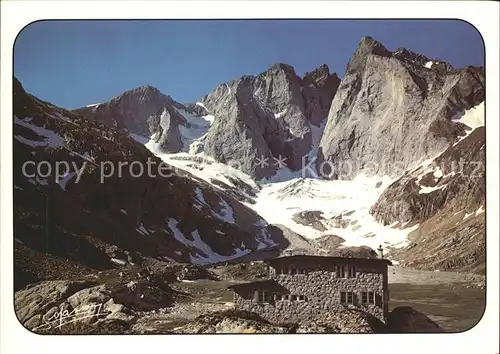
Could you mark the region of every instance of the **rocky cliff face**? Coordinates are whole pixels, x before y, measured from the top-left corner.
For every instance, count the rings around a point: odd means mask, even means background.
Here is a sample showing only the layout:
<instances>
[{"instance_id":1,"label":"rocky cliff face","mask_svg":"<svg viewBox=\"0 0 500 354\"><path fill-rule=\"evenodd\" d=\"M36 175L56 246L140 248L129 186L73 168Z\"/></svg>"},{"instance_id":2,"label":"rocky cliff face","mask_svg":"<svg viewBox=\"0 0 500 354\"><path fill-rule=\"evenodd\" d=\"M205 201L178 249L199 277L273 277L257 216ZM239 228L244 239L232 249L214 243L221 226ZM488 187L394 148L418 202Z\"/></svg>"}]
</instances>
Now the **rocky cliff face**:
<instances>
[{"instance_id":1,"label":"rocky cliff face","mask_svg":"<svg viewBox=\"0 0 500 354\"><path fill-rule=\"evenodd\" d=\"M385 190L370 211L377 220L385 224L418 224L418 228L409 235L410 245L394 252L393 257L403 260L403 264L416 268L430 270L436 269L474 272L484 274L485 268L485 186L485 127L478 127L466 137L449 148L432 161L404 174Z\"/></svg>"},{"instance_id":2,"label":"rocky cliff face","mask_svg":"<svg viewBox=\"0 0 500 354\"><path fill-rule=\"evenodd\" d=\"M189 124L180 112L181 109L186 109L183 105L175 101L169 96L163 94L157 89L151 86L142 86L131 90L127 91L113 98L109 101L101 104L97 104L75 110L77 113L102 123L108 128L125 129L131 133L141 135L147 137L153 136L156 142L160 143L162 149L166 152L178 152L182 150L183 146L179 129L179 125L189 127Z\"/></svg>"},{"instance_id":3,"label":"rocky cliff face","mask_svg":"<svg viewBox=\"0 0 500 354\"><path fill-rule=\"evenodd\" d=\"M421 222L433 216L439 211L446 208L452 213L463 211L470 213L475 212L485 204L485 127L479 127L464 139L449 148L429 163L407 172L384 191L377 202L371 207L371 212L377 220L387 225L399 222L400 223Z\"/></svg>"},{"instance_id":4,"label":"rocky cliff face","mask_svg":"<svg viewBox=\"0 0 500 354\"><path fill-rule=\"evenodd\" d=\"M408 246L392 251L391 256L405 265L421 269L484 272L485 153L484 103L484 69L477 67L454 68L449 64L402 48L392 53L380 43L369 37L363 37L347 67L345 75L333 100L318 152L317 169L321 176L333 179L351 179L361 171L396 178L369 211L380 223L397 228L415 227L409 238Z\"/></svg>"},{"instance_id":5,"label":"rocky cliff face","mask_svg":"<svg viewBox=\"0 0 500 354\"><path fill-rule=\"evenodd\" d=\"M144 257L204 264L223 261L275 245L266 228L266 222L258 215L235 199L201 180L181 174L154 156L145 148L130 138L128 133L109 128L97 121L86 119L78 113L64 110L27 94L19 82L14 80L14 231L17 273L21 279L32 281L47 278L60 278L62 273L71 277L71 271L78 272L84 268L99 269L139 262ZM139 171L142 163L143 173Z\"/></svg>"},{"instance_id":6,"label":"rocky cliff face","mask_svg":"<svg viewBox=\"0 0 500 354\"><path fill-rule=\"evenodd\" d=\"M276 64L266 71L256 76L246 76L220 86L202 99L201 103L215 119L206 137L203 151L221 162L236 166L241 170L258 179L271 176L277 169L286 166L293 170L301 169L303 158L307 157L312 148L314 127L319 127L325 118L340 80L335 74L330 74L327 66L323 66L311 73L306 74L304 79L299 78L291 66L284 64ZM267 164L260 164L262 159L267 159ZM274 158L281 159L282 163L275 161Z\"/></svg>"},{"instance_id":7,"label":"rocky cliff face","mask_svg":"<svg viewBox=\"0 0 500 354\"><path fill-rule=\"evenodd\" d=\"M450 64L429 58L405 49L390 52L383 45L369 37L364 37L347 66L346 71L332 103L324 133L321 139L318 153L317 168L322 176L335 179L351 179L362 169L374 173L396 177L412 166L443 151L459 137L465 135L464 126L453 122L453 118L458 114L479 104L484 100L484 68L471 67L453 69Z\"/></svg>"},{"instance_id":8,"label":"rocky cliff face","mask_svg":"<svg viewBox=\"0 0 500 354\"><path fill-rule=\"evenodd\" d=\"M323 65L313 71L305 74L302 83L302 91L306 105L306 114L310 122L314 125L319 127L327 116L334 96L340 83L340 78L335 73L331 74L327 65Z\"/></svg>"}]
</instances>

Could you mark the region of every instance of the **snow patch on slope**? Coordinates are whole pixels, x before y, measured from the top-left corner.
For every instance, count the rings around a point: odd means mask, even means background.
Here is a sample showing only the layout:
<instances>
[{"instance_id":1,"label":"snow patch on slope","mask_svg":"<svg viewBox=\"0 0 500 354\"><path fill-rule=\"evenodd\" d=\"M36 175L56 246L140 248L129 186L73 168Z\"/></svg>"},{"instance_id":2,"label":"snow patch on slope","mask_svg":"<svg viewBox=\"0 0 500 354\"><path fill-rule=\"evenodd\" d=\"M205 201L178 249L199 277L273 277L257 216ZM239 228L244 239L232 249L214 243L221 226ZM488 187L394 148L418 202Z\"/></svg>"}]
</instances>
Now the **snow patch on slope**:
<instances>
[{"instance_id":1,"label":"snow patch on slope","mask_svg":"<svg viewBox=\"0 0 500 354\"><path fill-rule=\"evenodd\" d=\"M198 250L198 252L194 256L191 252L190 258L192 263L202 265L226 261L240 257L251 252L247 249L237 248L234 254L229 256L223 256L213 251L210 246L203 241L198 230L191 232L191 234L193 241L187 239L178 227L178 221L172 218L170 218L167 223L175 238L180 242L189 248L192 252Z\"/></svg>"},{"instance_id":2,"label":"snow patch on slope","mask_svg":"<svg viewBox=\"0 0 500 354\"><path fill-rule=\"evenodd\" d=\"M287 109L285 109L282 111L274 114L274 117L277 119L281 118L285 113L286 115Z\"/></svg>"},{"instance_id":3,"label":"snow patch on slope","mask_svg":"<svg viewBox=\"0 0 500 354\"><path fill-rule=\"evenodd\" d=\"M475 212L469 213L465 213L465 214L462 220L464 220L468 218L473 215L476 216L477 216L485 212L484 206L480 206Z\"/></svg>"},{"instance_id":4,"label":"snow patch on slope","mask_svg":"<svg viewBox=\"0 0 500 354\"><path fill-rule=\"evenodd\" d=\"M141 135L133 133L129 133L129 135L132 139L141 144L144 145L150 141L150 139ZM152 140L155 137L151 137Z\"/></svg>"},{"instance_id":5,"label":"snow patch on slope","mask_svg":"<svg viewBox=\"0 0 500 354\"><path fill-rule=\"evenodd\" d=\"M219 181L229 186L236 187L231 180L232 179L241 181L253 188L259 188L258 184L249 176L242 172L230 166L217 162L211 157L207 156L202 153L195 155L183 152L171 154L165 153L160 149L159 145L151 138L145 145L152 153L170 165L188 172L196 177L209 183L218 190L224 190L220 186L213 184L213 181Z\"/></svg>"},{"instance_id":6,"label":"snow patch on slope","mask_svg":"<svg viewBox=\"0 0 500 354\"><path fill-rule=\"evenodd\" d=\"M192 150L191 146L196 143L205 136L208 130L213 122L213 116L205 116L199 117L188 112L182 109L179 109L174 107L178 113L182 115L185 118L189 125L189 128L183 125L179 125L179 129L181 134L181 138L183 143L183 152L188 152Z\"/></svg>"},{"instance_id":7,"label":"snow patch on slope","mask_svg":"<svg viewBox=\"0 0 500 354\"><path fill-rule=\"evenodd\" d=\"M197 187L195 190L196 198L197 196L198 201L200 201L204 206L209 207L209 206L206 202L204 198L203 193L201 189L202 188Z\"/></svg>"},{"instance_id":8,"label":"snow patch on slope","mask_svg":"<svg viewBox=\"0 0 500 354\"><path fill-rule=\"evenodd\" d=\"M142 223L141 224L136 230L137 231L142 234L146 236L149 236L150 235L150 231L146 229Z\"/></svg>"},{"instance_id":9,"label":"snow patch on slope","mask_svg":"<svg viewBox=\"0 0 500 354\"><path fill-rule=\"evenodd\" d=\"M431 187L427 186L421 186L421 189L419 190L419 194L428 194L435 191L440 190L442 190L446 188L447 186L447 184L443 184L445 185Z\"/></svg>"},{"instance_id":10,"label":"snow patch on slope","mask_svg":"<svg viewBox=\"0 0 500 354\"><path fill-rule=\"evenodd\" d=\"M379 245L397 247L404 247L407 243L407 235L419 225L404 229L400 229L384 226L376 221L369 212L371 206L375 203L382 192L392 182L387 178L372 178L361 175L353 180L337 180L329 181L310 178L298 178L287 181L265 184L254 205L248 203L248 206L267 219L270 224L281 224L302 235L309 238L316 238L326 234L334 234L346 239L344 246L357 246L366 245L376 249ZM321 211L325 221L326 231L320 231L293 221L293 215L303 211ZM343 229L327 222L335 217L344 214L349 214L348 219L352 223ZM380 186L376 187L379 182L383 182Z\"/></svg>"},{"instance_id":11,"label":"snow patch on slope","mask_svg":"<svg viewBox=\"0 0 500 354\"><path fill-rule=\"evenodd\" d=\"M55 147L60 147L64 145L64 139L53 131L45 129L45 128L29 123L32 119L31 117L27 117L23 120L14 115L14 124L22 126L31 130L46 140L41 141L37 141L31 140L19 135L15 135L14 138L24 144L34 147L48 147L46 146Z\"/></svg>"},{"instance_id":12,"label":"snow patch on slope","mask_svg":"<svg viewBox=\"0 0 500 354\"><path fill-rule=\"evenodd\" d=\"M203 108L208 112L208 110L205 105L201 102L198 102L194 103L198 106L199 106Z\"/></svg>"},{"instance_id":13,"label":"snow patch on slope","mask_svg":"<svg viewBox=\"0 0 500 354\"><path fill-rule=\"evenodd\" d=\"M236 222L234 216L234 211L232 207L223 199L221 197L220 203L221 209L222 207L221 212L216 214L219 218L227 223L236 224Z\"/></svg>"},{"instance_id":14,"label":"snow patch on slope","mask_svg":"<svg viewBox=\"0 0 500 354\"><path fill-rule=\"evenodd\" d=\"M452 118L452 121L464 124L471 129L467 132L465 136L461 137L459 141L455 143L455 145L460 141L467 137L473 131L477 128L485 125L485 105L484 101L476 106L460 114L459 114Z\"/></svg>"},{"instance_id":15,"label":"snow patch on slope","mask_svg":"<svg viewBox=\"0 0 500 354\"><path fill-rule=\"evenodd\" d=\"M77 174L74 172L68 172L70 173L66 173L63 177L58 183L61 188L62 188L65 192L66 188L67 183Z\"/></svg>"}]
</instances>

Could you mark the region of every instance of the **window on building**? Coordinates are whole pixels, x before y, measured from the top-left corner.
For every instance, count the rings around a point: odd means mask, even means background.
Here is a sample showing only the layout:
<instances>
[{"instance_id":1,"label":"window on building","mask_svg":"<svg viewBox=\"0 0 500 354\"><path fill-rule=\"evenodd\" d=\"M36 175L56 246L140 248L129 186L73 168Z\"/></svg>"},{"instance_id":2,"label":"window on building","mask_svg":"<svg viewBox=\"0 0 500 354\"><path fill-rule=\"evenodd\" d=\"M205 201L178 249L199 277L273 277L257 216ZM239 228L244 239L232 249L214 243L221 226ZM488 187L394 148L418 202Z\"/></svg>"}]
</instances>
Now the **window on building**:
<instances>
[{"instance_id":1,"label":"window on building","mask_svg":"<svg viewBox=\"0 0 500 354\"><path fill-rule=\"evenodd\" d=\"M283 294L282 294L280 295L278 295L277 300L286 301L295 301L304 302L308 301L306 296L304 295Z\"/></svg>"},{"instance_id":2,"label":"window on building","mask_svg":"<svg viewBox=\"0 0 500 354\"><path fill-rule=\"evenodd\" d=\"M262 303L268 303L270 300L270 293L266 291L258 291L258 301Z\"/></svg>"},{"instance_id":3,"label":"window on building","mask_svg":"<svg viewBox=\"0 0 500 354\"><path fill-rule=\"evenodd\" d=\"M303 268L298 268L297 270L297 274L306 274L305 269Z\"/></svg>"},{"instance_id":4,"label":"window on building","mask_svg":"<svg viewBox=\"0 0 500 354\"><path fill-rule=\"evenodd\" d=\"M295 268L290 268L290 274L293 275L297 274L297 269Z\"/></svg>"},{"instance_id":5,"label":"window on building","mask_svg":"<svg viewBox=\"0 0 500 354\"><path fill-rule=\"evenodd\" d=\"M345 269L343 265L338 265L336 268L337 279L338 278L344 278L345 276Z\"/></svg>"},{"instance_id":6,"label":"window on building","mask_svg":"<svg viewBox=\"0 0 500 354\"><path fill-rule=\"evenodd\" d=\"M340 295L342 304L343 303L354 304L354 299L355 297L353 292L341 292Z\"/></svg>"},{"instance_id":7,"label":"window on building","mask_svg":"<svg viewBox=\"0 0 500 354\"><path fill-rule=\"evenodd\" d=\"M338 278L349 278L356 277L356 268L353 266L344 265L340 265L336 267L336 273Z\"/></svg>"},{"instance_id":8,"label":"window on building","mask_svg":"<svg viewBox=\"0 0 500 354\"><path fill-rule=\"evenodd\" d=\"M365 304L375 304L375 293L373 292L363 292L361 293L362 299L362 303Z\"/></svg>"}]
</instances>

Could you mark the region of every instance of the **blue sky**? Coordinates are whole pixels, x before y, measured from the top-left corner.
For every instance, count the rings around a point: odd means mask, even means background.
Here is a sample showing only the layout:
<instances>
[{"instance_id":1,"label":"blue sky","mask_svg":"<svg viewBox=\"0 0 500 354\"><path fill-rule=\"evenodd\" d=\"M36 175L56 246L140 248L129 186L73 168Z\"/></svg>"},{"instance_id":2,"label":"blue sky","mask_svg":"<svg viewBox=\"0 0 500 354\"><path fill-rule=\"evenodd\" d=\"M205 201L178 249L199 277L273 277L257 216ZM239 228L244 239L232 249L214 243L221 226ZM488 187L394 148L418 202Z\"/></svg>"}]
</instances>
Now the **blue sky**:
<instances>
[{"instance_id":1,"label":"blue sky","mask_svg":"<svg viewBox=\"0 0 500 354\"><path fill-rule=\"evenodd\" d=\"M212 21L43 21L29 25L18 36L14 50L14 72L28 92L59 106L70 109L105 101L126 90L142 85L152 85L181 102L196 101L219 84L241 76L258 74L277 62L284 62L294 66L299 76L325 63L342 77L347 63L362 37L368 35L381 42L390 50L404 47L424 54L429 57L448 61L455 67L484 64L483 44L479 34L469 23L452 20L300 20Z\"/></svg>"}]
</instances>

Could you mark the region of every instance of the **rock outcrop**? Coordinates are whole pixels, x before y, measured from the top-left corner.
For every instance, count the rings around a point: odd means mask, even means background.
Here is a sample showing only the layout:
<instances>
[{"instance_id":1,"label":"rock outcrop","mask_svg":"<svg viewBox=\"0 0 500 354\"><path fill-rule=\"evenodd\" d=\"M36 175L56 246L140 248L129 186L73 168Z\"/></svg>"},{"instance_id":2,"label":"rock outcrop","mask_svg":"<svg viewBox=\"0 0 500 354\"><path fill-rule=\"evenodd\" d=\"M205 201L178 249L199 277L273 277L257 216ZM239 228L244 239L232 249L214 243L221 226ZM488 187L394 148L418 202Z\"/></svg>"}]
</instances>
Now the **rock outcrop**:
<instances>
[{"instance_id":1,"label":"rock outcrop","mask_svg":"<svg viewBox=\"0 0 500 354\"><path fill-rule=\"evenodd\" d=\"M316 165L319 173L324 177L335 179L352 179L361 169L371 173L395 177L422 161L443 151L459 137L465 135L465 126L452 121L456 115L481 103L484 99L484 69L479 67L467 67L459 69L453 69L450 64L429 58L405 49L390 52L380 43L369 37L364 37L347 66L345 74L336 93L331 106L326 126L320 143Z\"/></svg>"},{"instance_id":2,"label":"rock outcrop","mask_svg":"<svg viewBox=\"0 0 500 354\"><path fill-rule=\"evenodd\" d=\"M308 210L295 213L292 217L292 220L298 224L310 227L314 229L322 232L332 228L343 229L347 228L348 226L356 224L357 221L349 218L349 213L340 214L328 217L325 217L323 212L318 210Z\"/></svg>"},{"instance_id":3,"label":"rock outcrop","mask_svg":"<svg viewBox=\"0 0 500 354\"><path fill-rule=\"evenodd\" d=\"M345 239L337 235L327 234L326 234L314 240L317 244L319 248L323 250L326 254L329 254L341 246L345 240Z\"/></svg>"},{"instance_id":4,"label":"rock outcrop","mask_svg":"<svg viewBox=\"0 0 500 354\"><path fill-rule=\"evenodd\" d=\"M323 65L309 73L306 73L302 81L302 91L306 105L306 115L311 123L319 128L327 116L334 96L340 83L340 79L335 73L331 74L327 65Z\"/></svg>"},{"instance_id":5,"label":"rock outcrop","mask_svg":"<svg viewBox=\"0 0 500 354\"><path fill-rule=\"evenodd\" d=\"M393 256L401 260L401 264L415 268L430 270L461 271L485 274L485 203L486 199L485 160L485 127L478 127L466 137L449 148L432 161L406 173L385 190L370 211L378 221L385 224L408 225L419 225L409 236L410 242L407 247L394 251Z\"/></svg>"},{"instance_id":6,"label":"rock outcrop","mask_svg":"<svg viewBox=\"0 0 500 354\"><path fill-rule=\"evenodd\" d=\"M76 334L95 333L96 329L101 333L109 333L104 327L111 327L119 325L122 334L141 316L141 312L167 308L184 295L175 291L165 284L157 283L153 280L139 279L132 280L125 278L114 277L112 281L103 277L95 276L99 280L79 281L58 280L54 281L44 281L29 285L21 290L17 291L14 296L14 305L17 317L21 324L29 330L38 333L67 333ZM102 282L103 278L107 281Z\"/></svg>"},{"instance_id":7,"label":"rock outcrop","mask_svg":"<svg viewBox=\"0 0 500 354\"><path fill-rule=\"evenodd\" d=\"M291 332L289 328L273 325L256 314L250 312L234 310L226 310L228 311L216 312L200 316L190 323L175 330L174 333L236 333L243 334L266 333L282 334Z\"/></svg>"},{"instance_id":8,"label":"rock outcrop","mask_svg":"<svg viewBox=\"0 0 500 354\"><path fill-rule=\"evenodd\" d=\"M189 127L189 124L179 111L187 108L170 97L161 93L158 89L151 86L142 86L123 93L104 103L93 105L75 110L79 114L102 123L108 128L122 129L146 138L153 137L155 142L159 143L161 148L166 152L178 152L182 150L183 146L179 125Z\"/></svg>"},{"instance_id":9,"label":"rock outcrop","mask_svg":"<svg viewBox=\"0 0 500 354\"><path fill-rule=\"evenodd\" d=\"M296 330L296 333L386 333L386 326L382 322L370 315L361 311L353 310L343 310L345 311L331 312L327 312L311 320L300 324Z\"/></svg>"},{"instance_id":10,"label":"rock outcrop","mask_svg":"<svg viewBox=\"0 0 500 354\"><path fill-rule=\"evenodd\" d=\"M189 324L174 330L175 333L271 333L279 334L294 333L384 333L386 329L385 325L381 322L360 311L349 310L341 311L334 313L326 313L313 319L314 320L298 323L274 324L262 318L257 314L252 312L235 310L227 310L220 312L216 312L201 316L197 318Z\"/></svg>"},{"instance_id":11,"label":"rock outcrop","mask_svg":"<svg viewBox=\"0 0 500 354\"><path fill-rule=\"evenodd\" d=\"M388 187L381 195L376 204L372 205L371 212L377 220L386 225L397 223L421 222L431 217L441 210L446 209L451 213L463 211L470 213L476 212L480 207L485 205L485 189L486 185L485 176L485 127L479 127L465 138L449 148L432 161L407 172Z\"/></svg>"},{"instance_id":12,"label":"rock outcrop","mask_svg":"<svg viewBox=\"0 0 500 354\"><path fill-rule=\"evenodd\" d=\"M275 64L266 71L256 76L245 76L233 81L220 85L201 100L202 104L215 119L205 139L204 151L218 161L232 165L258 179L271 176L277 169L286 166L293 170L297 170L303 167L303 158L307 157L312 148L313 141L312 126L319 127L325 118L339 82L337 74L330 74L326 65L308 74L302 80L291 66L284 64ZM268 163L261 163L264 159Z\"/></svg>"},{"instance_id":13,"label":"rock outcrop","mask_svg":"<svg viewBox=\"0 0 500 354\"><path fill-rule=\"evenodd\" d=\"M453 213L444 210L440 211L420 225L409 236L409 245L403 248L393 250L390 254L391 258L399 261L399 265L415 269L449 271L480 274L484 275L486 271L486 239L485 235L486 227L486 221L484 209L480 209L474 213L468 214L464 211Z\"/></svg>"},{"instance_id":14,"label":"rock outcrop","mask_svg":"<svg viewBox=\"0 0 500 354\"><path fill-rule=\"evenodd\" d=\"M322 216L323 212L315 210L311 210L309 211L305 211L299 212L293 215L292 220L297 223L302 225L311 227L316 230L321 231L325 231L328 229L323 225L323 221L325 221L324 217Z\"/></svg>"}]
</instances>

